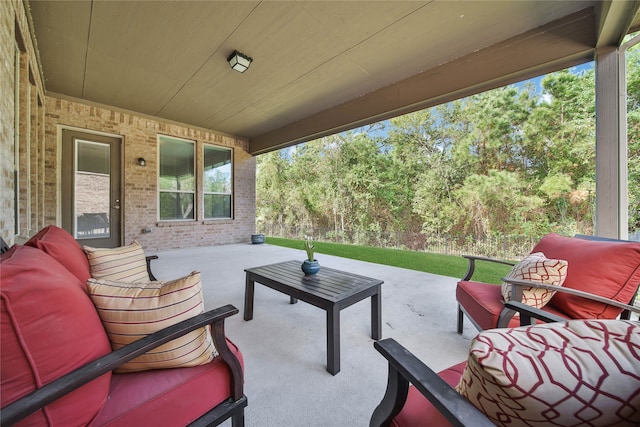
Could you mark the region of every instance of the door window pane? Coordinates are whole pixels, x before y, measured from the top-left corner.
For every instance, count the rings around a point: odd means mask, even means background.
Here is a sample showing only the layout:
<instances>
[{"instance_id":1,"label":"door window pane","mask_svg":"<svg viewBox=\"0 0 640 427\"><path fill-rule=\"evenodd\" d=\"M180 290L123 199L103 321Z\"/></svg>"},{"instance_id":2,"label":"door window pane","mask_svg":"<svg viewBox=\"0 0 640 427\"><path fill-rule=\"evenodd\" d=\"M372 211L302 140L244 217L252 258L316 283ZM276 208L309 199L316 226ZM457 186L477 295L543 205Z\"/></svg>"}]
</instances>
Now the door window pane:
<instances>
[{"instance_id":1,"label":"door window pane","mask_svg":"<svg viewBox=\"0 0 640 427\"><path fill-rule=\"evenodd\" d=\"M84 239L100 237L110 237L110 196L111 192L110 183L110 146L106 144L80 140L76 140L75 205L76 228L74 236L78 239Z\"/></svg>"},{"instance_id":2,"label":"door window pane","mask_svg":"<svg viewBox=\"0 0 640 427\"><path fill-rule=\"evenodd\" d=\"M193 220L195 211L194 207L195 197L195 151L193 142L164 136L159 136L159 158L160 162L159 179L160 220Z\"/></svg>"}]
</instances>

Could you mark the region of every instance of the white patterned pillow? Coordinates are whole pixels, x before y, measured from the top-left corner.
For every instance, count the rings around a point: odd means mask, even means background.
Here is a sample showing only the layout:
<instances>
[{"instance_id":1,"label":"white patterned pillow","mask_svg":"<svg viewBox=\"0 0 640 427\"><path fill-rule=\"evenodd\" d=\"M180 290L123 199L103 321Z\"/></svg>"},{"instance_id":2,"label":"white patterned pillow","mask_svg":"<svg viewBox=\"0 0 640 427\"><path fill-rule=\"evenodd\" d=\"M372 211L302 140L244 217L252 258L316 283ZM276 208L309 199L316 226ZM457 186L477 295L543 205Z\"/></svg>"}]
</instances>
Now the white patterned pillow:
<instances>
[{"instance_id":1,"label":"white patterned pillow","mask_svg":"<svg viewBox=\"0 0 640 427\"><path fill-rule=\"evenodd\" d=\"M516 265L512 269L508 274L507 278L531 281L558 286L562 286L566 278L568 265L568 262L564 260L550 259L546 258L543 252L537 252L529 255ZM523 287L523 292L522 303L538 308L544 307L551 299L555 293L554 291L532 287ZM502 287L502 295L505 302L511 300L512 290L512 285L503 282Z\"/></svg>"},{"instance_id":2,"label":"white patterned pillow","mask_svg":"<svg viewBox=\"0 0 640 427\"><path fill-rule=\"evenodd\" d=\"M141 283L117 282L105 280L89 279L87 283L89 295L95 306L111 343L112 349L115 350L155 332L204 312L200 275L197 270L178 280ZM114 372L119 373L156 369L195 366L210 362L217 354L208 327L204 327L171 341L136 358L117 368Z\"/></svg>"},{"instance_id":3,"label":"white patterned pillow","mask_svg":"<svg viewBox=\"0 0 640 427\"><path fill-rule=\"evenodd\" d=\"M149 282L150 278L147 271L146 259L143 248L135 239L131 245L115 248L97 248L86 246L83 247L88 259L92 278L97 279L131 282Z\"/></svg>"},{"instance_id":4,"label":"white patterned pillow","mask_svg":"<svg viewBox=\"0 0 640 427\"><path fill-rule=\"evenodd\" d=\"M574 321L482 331L472 342L467 364L456 390L499 426L573 426L578 425L601 426L640 426L640 323L618 320L572 320Z\"/></svg>"}]
</instances>

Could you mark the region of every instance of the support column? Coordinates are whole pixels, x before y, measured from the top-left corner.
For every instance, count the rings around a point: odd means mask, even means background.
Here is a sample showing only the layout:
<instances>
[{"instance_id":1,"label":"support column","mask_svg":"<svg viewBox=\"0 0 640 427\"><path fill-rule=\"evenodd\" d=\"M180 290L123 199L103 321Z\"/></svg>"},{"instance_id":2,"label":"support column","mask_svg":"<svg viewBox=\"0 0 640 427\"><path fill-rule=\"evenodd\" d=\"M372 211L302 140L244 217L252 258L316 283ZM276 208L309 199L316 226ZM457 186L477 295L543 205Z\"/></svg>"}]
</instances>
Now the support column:
<instances>
[{"instance_id":1,"label":"support column","mask_svg":"<svg viewBox=\"0 0 640 427\"><path fill-rule=\"evenodd\" d=\"M603 47L596 52L596 232L597 236L628 239L628 182L627 161L626 84L624 61L624 56L616 47Z\"/></svg>"}]
</instances>

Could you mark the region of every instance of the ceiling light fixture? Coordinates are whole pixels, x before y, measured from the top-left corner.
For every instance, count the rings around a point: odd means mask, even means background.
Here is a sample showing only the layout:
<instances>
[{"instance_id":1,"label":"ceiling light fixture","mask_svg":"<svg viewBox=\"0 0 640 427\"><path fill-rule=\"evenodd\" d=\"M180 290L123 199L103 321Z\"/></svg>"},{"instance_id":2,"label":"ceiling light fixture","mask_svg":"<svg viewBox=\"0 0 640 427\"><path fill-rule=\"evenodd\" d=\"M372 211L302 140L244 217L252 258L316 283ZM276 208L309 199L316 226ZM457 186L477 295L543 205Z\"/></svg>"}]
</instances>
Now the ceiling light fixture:
<instances>
[{"instance_id":1,"label":"ceiling light fixture","mask_svg":"<svg viewBox=\"0 0 640 427\"><path fill-rule=\"evenodd\" d=\"M246 55L236 50L235 50L227 59L232 69L233 69L243 74L249 67L253 59Z\"/></svg>"}]
</instances>

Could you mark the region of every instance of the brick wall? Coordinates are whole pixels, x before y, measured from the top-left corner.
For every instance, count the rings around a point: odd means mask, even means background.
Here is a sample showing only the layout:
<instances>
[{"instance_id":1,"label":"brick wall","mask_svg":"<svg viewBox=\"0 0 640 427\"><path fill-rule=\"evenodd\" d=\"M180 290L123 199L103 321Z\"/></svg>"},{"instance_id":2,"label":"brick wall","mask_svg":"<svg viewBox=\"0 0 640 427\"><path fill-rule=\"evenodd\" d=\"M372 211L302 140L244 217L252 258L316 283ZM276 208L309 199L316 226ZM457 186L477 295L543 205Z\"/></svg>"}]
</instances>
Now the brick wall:
<instances>
[{"instance_id":1,"label":"brick wall","mask_svg":"<svg viewBox=\"0 0 640 427\"><path fill-rule=\"evenodd\" d=\"M61 129L66 126L78 130L97 131L123 137L122 158L123 195L122 202L124 241L125 245L135 239L149 250L249 242L251 234L255 232L255 158L247 152L248 142L243 140L204 129L197 129L181 124L165 122L131 112L118 110L107 106L91 105L72 100L46 96L45 109L46 113L45 124L46 164L63 168L68 167L66 159L58 159L59 146L61 139ZM201 155L203 143L233 148L234 180L234 218L230 220L202 220L203 215L202 206L198 203L197 216L198 220L186 222L158 222L158 202L157 183L158 165L157 138L159 134L172 136L196 141L197 160ZM46 192L47 217L54 215L58 205L59 194L55 192ZM202 183L202 163L198 161L197 182ZM58 188L60 184L48 182L57 176L47 176L46 186ZM140 167L136 160L143 156L147 162L147 167ZM152 233L142 233L144 228L150 228Z\"/></svg>"},{"instance_id":2,"label":"brick wall","mask_svg":"<svg viewBox=\"0 0 640 427\"><path fill-rule=\"evenodd\" d=\"M2 0L0 4L0 209L0 235L10 244L23 241L38 230L46 223L44 206L46 186L44 180L45 173L44 116L44 88L38 63L36 49L31 38L24 3L20 0ZM15 200L17 187L18 222L15 221ZM17 169L19 181L15 182L14 173ZM18 95L16 98L16 87L18 87ZM15 150L15 141L19 143Z\"/></svg>"},{"instance_id":3,"label":"brick wall","mask_svg":"<svg viewBox=\"0 0 640 427\"><path fill-rule=\"evenodd\" d=\"M14 172L14 92L14 41L13 32L14 26L13 7L11 3L2 1L0 5L0 134L0 187L2 191L0 195L0 234L6 241L13 242L14 226L14 204L13 200L14 182L13 176Z\"/></svg>"}]
</instances>

